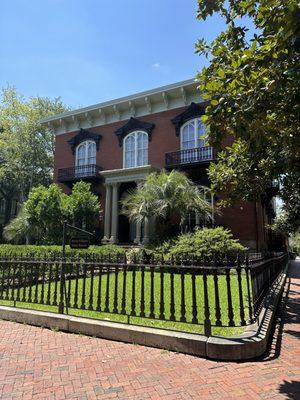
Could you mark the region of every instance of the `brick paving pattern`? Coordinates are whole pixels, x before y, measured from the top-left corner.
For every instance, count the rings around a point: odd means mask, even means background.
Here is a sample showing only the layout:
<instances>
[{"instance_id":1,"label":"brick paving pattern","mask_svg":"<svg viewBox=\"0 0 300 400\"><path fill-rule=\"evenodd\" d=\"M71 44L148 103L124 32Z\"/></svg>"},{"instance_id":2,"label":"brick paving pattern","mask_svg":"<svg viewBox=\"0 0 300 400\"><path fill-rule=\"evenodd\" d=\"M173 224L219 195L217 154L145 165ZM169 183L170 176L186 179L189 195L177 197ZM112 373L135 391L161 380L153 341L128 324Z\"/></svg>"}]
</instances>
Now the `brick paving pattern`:
<instances>
[{"instance_id":1,"label":"brick paving pattern","mask_svg":"<svg viewBox=\"0 0 300 400\"><path fill-rule=\"evenodd\" d=\"M259 360L238 363L213 361L156 349L53 331L10 322L0 321L0 399L53 399L57 400L68 399L88 400L93 399L162 399L166 400L189 399L300 399L300 346L298 341L300 334L299 324L300 296L300 262L294 262L290 269L286 287L286 292L279 311L273 339L267 354Z\"/></svg>"}]
</instances>

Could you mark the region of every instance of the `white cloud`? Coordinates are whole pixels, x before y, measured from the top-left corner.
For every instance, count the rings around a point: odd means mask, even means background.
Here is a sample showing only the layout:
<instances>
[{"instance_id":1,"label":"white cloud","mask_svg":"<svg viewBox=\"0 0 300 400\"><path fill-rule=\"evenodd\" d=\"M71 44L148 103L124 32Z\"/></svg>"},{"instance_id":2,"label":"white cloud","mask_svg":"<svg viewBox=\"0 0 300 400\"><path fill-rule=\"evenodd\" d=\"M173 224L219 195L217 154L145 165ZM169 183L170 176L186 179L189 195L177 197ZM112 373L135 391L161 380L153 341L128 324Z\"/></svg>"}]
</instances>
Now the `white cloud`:
<instances>
[{"instance_id":1,"label":"white cloud","mask_svg":"<svg viewBox=\"0 0 300 400\"><path fill-rule=\"evenodd\" d=\"M152 64L152 68L156 70L160 69L161 68L161 64L159 62L155 62L157 63Z\"/></svg>"}]
</instances>

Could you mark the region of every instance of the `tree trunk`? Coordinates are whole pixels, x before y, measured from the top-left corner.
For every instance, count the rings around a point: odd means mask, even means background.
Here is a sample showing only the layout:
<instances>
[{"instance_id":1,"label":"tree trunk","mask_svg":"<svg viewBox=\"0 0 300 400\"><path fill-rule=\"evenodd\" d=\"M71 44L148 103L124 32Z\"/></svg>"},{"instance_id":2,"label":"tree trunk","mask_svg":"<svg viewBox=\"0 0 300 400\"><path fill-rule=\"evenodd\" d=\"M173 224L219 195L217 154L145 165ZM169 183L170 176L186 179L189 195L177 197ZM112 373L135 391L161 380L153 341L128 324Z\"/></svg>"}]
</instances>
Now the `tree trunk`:
<instances>
[{"instance_id":1,"label":"tree trunk","mask_svg":"<svg viewBox=\"0 0 300 400\"><path fill-rule=\"evenodd\" d=\"M12 198L8 197L5 197L5 205L4 222L4 226L6 226L10 220L11 218L12 202Z\"/></svg>"}]
</instances>

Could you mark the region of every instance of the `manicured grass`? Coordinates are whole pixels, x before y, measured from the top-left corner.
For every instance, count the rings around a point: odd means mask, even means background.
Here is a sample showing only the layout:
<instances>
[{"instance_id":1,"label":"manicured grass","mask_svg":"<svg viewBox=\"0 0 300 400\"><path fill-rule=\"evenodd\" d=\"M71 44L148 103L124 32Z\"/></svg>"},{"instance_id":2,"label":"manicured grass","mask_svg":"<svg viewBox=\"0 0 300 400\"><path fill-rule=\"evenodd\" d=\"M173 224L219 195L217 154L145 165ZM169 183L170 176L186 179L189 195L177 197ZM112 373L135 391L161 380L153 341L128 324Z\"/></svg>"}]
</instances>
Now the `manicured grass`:
<instances>
[{"instance_id":1,"label":"manicured grass","mask_svg":"<svg viewBox=\"0 0 300 400\"><path fill-rule=\"evenodd\" d=\"M126 315L121 315L124 274L119 271L117 281L117 313L113 313L115 296L115 283L116 277L115 273L109 274L109 289L107 293L107 274L102 274L101 293L101 312L96 312L98 291L99 277L95 276L93 280L93 288L91 292L91 278L87 278L85 284L85 304L83 309L82 298L84 282L82 278L78 280L78 294L77 309L74 308L76 279L71 280L70 293L70 303L69 314L88 317L154 327L171 329L189 332L204 333L204 292L202 276L196 276L196 286L197 324L192 323L193 314L192 299L192 278L190 274L185 275L185 287L186 323L180 322L181 310L181 284L179 275L174 273L175 321L167 321L170 317L170 274L165 273L163 286L164 302L164 321L158 319L160 312L161 285L159 272L154 273L154 305L155 319L139 317L141 310L141 272L137 270L135 278L135 308L136 316L129 316L132 312L132 298L133 272L126 272ZM225 275L219 275L218 282L222 326L212 326L213 335L234 335L242 333L244 328L240 326L240 310L237 275L231 272L230 281L235 327L228 327L228 305L226 279ZM207 281L211 324L216 324L215 307L215 293L213 276L207 275ZM150 289L151 285L150 272L146 271L144 280L145 296L145 315L149 318L150 310ZM52 306L23 302L15 302L16 307L22 307L57 312L57 306ZM245 320L248 316L248 303L246 279L242 273L242 286L245 314ZM51 305L54 300L55 284L51 282L50 289ZM40 283L37 288L37 299L41 301L42 286ZM48 293L48 284L44 285L44 301L46 301ZM0 300L0 304L15 305L12 301ZM110 313L103 312L107 299ZM57 303L59 299L60 285L57 283ZM32 286L32 301L35 297L36 288ZM28 301L29 289L27 286L26 291L26 301ZM20 292L21 300L23 296L23 288ZM67 281L67 291L69 290ZM16 298L16 289L14 294ZM92 293L91 304L90 297ZM92 305L92 309L88 308Z\"/></svg>"}]
</instances>

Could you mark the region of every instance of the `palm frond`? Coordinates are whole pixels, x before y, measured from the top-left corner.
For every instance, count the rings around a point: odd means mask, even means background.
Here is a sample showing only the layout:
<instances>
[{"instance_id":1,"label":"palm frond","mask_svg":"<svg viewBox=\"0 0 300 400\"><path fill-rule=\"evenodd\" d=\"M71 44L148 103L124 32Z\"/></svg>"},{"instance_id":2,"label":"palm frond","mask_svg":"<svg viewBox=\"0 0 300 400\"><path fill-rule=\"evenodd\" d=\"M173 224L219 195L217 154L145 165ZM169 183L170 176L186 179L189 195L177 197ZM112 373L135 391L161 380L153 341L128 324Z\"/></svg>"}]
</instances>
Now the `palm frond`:
<instances>
[{"instance_id":1,"label":"palm frond","mask_svg":"<svg viewBox=\"0 0 300 400\"><path fill-rule=\"evenodd\" d=\"M131 221L142 221L146 218L154 216L164 219L173 214L179 215L182 222L190 212L195 212L204 220L211 218L212 212L212 207L205 199L201 189L197 186L181 172L174 170L169 173L164 170L158 173L153 173L148 176L145 182L139 184L137 188L128 192L127 196L122 201L122 213L128 217Z\"/></svg>"}]
</instances>

